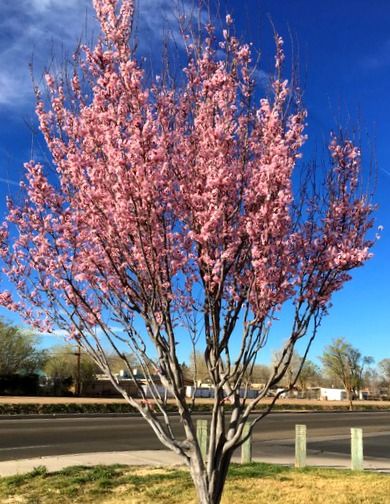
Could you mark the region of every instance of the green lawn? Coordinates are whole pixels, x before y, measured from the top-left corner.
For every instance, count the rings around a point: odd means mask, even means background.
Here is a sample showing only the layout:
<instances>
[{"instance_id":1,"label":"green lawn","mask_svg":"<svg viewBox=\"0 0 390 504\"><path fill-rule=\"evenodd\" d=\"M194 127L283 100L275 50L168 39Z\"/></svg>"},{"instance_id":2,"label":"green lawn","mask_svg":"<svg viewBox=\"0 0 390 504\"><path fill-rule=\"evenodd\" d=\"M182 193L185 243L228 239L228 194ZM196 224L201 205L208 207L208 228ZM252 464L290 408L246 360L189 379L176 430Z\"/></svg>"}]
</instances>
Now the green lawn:
<instances>
[{"instance_id":1,"label":"green lawn","mask_svg":"<svg viewBox=\"0 0 390 504\"><path fill-rule=\"evenodd\" d=\"M0 479L0 503L5 504L90 504L94 503L115 504L191 504L196 503L191 478L185 469L147 468L120 466L97 466L92 468L82 467L72 467L56 473L48 474L44 467L39 467L29 474ZM282 504L390 504L390 475L371 473L355 473L339 470L310 469L298 470L282 466L263 464L233 465L230 472L223 500L223 504L259 504L263 503Z\"/></svg>"}]
</instances>

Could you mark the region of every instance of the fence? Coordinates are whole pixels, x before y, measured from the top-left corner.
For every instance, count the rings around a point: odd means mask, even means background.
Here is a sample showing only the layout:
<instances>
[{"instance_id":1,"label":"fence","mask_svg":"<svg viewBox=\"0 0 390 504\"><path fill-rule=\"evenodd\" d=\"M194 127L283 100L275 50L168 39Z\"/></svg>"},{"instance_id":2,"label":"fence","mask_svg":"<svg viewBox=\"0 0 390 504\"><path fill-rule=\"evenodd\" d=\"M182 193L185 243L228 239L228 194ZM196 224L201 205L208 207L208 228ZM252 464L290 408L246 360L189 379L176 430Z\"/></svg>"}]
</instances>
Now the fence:
<instances>
[{"instance_id":1,"label":"fence","mask_svg":"<svg viewBox=\"0 0 390 504\"><path fill-rule=\"evenodd\" d=\"M363 470L363 432L361 428L351 428L351 469L355 471L359 471ZM306 425L298 424L295 427L295 467L302 468L306 466L307 440L307 430ZM249 425L245 425L243 430L242 437L245 441L241 444L241 463L244 464L252 462L252 437L249 433ZM205 460L207 456L208 436L208 420L197 420L197 435L202 455Z\"/></svg>"}]
</instances>

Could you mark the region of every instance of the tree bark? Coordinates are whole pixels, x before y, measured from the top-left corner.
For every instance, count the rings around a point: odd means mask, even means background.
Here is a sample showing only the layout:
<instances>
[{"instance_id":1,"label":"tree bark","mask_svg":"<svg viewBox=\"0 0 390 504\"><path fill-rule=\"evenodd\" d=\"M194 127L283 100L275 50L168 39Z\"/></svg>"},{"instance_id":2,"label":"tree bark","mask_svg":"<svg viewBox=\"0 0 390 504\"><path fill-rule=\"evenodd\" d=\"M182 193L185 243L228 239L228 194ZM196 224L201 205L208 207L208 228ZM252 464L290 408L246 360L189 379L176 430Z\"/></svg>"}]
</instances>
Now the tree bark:
<instances>
[{"instance_id":1,"label":"tree bark","mask_svg":"<svg viewBox=\"0 0 390 504\"><path fill-rule=\"evenodd\" d=\"M220 463L218 464L218 468L215 469L215 474L213 479L210 485L209 491L211 496L211 504L220 504L222 497L223 492L225 485L228 471L230 464L232 454L230 452L222 455Z\"/></svg>"},{"instance_id":2,"label":"tree bark","mask_svg":"<svg viewBox=\"0 0 390 504\"><path fill-rule=\"evenodd\" d=\"M347 390L347 394L349 403L349 410L352 411L353 411L353 392L351 390Z\"/></svg>"},{"instance_id":3,"label":"tree bark","mask_svg":"<svg viewBox=\"0 0 390 504\"><path fill-rule=\"evenodd\" d=\"M190 467L191 476L194 483L198 501L199 504L220 504L222 497L224 488L231 459L232 453L229 452L222 455L220 459L215 466L211 476L207 474L207 469L201 458L196 454L191 458Z\"/></svg>"},{"instance_id":4,"label":"tree bark","mask_svg":"<svg viewBox=\"0 0 390 504\"><path fill-rule=\"evenodd\" d=\"M190 467L190 472L194 485L198 500L198 504L214 504L210 497L209 492L209 487L206 468L201 458L200 454L196 454L191 458Z\"/></svg>"}]
</instances>

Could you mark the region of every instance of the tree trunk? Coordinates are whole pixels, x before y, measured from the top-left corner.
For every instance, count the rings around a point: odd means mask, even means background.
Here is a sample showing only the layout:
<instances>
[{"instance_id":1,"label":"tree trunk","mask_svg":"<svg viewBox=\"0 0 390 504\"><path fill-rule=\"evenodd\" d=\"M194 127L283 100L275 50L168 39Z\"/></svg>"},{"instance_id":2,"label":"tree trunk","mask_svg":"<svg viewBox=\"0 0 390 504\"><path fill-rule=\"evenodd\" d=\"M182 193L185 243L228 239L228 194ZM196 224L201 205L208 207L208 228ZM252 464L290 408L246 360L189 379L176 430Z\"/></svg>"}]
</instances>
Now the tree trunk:
<instances>
[{"instance_id":1,"label":"tree trunk","mask_svg":"<svg viewBox=\"0 0 390 504\"><path fill-rule=\"evenodd\" d=\"M195 454L191 457L190 468L190 472L194 485L198 500L198 504L214 504L210 497L209 492L209 485L207 475L207 471L205 466L202 460L200 452Z\"/></svg>"},{"instance_id":2,"label":"tree trunk","mask_svg":"<svg viewBox=\"0 0 390 504\"><path fill-rule=\"evenodd\" d=\"M228 471L230 464L232 453L225 453L222 457L222 459L215 470L215 475L210 486L210 493L212 497L211 502L213 504L220 504L224 488L226 481Z\"/></svg>"},{"instance_id":3,"label":"tree trunk","mask_svg":"<svg viewBox=\"0 0 390 504\"><path fill-rule=\"evenodd\" d=\"M232 455L230 454L224 454L222 459L219 464L217 464L210 479L207 475L207 470L202 460L196 455L192 458L190 465L190 471L192 479L193 480L199 504L220 504Z\"/></svg>"},{"instance_id":4,"label":"tree trunk","mask_svg":"<svg viewBox=\"0 0 390 504\"><path fill-rule=\"evenodd\" d=\"M349 410L352 411L353 411L353 391L349 390L347 392L349 404Z\"/></svg>"}]
</instances>

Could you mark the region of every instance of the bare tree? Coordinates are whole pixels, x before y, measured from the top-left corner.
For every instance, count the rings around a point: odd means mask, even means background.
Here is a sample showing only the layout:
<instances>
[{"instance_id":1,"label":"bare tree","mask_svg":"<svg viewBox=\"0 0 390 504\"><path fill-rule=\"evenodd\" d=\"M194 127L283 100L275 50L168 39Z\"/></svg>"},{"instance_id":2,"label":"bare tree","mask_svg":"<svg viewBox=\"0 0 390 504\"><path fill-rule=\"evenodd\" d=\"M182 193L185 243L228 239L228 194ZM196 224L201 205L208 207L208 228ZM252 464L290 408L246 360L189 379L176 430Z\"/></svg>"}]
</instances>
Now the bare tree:
<instances>
[{"instance_id":1,"label":"bare tree","mask_svg":"<svg viewBox=\"0 0 390 504\"><path fill-rule=\"evenodd\" d=\"M380 388L384 391L386 396L390 398L390 358L383 358L378 364L377 382L380 382L381 386Z\"/></svg>"},{"instance_id":2,"label":"bare tree","mask_svg":"<svg viewBox=\"0 0 390 504\"><path fill-rule=\"evenodd\" d=\"M191 354L189 368L188 367L187 377L194 382L196 387L202 383L209 383L209 379L210 377L208 368L204 358L204 353L200 351L196 351Z\"/></svg>"},{"instance_id":3,"label":"bare tree","mask_svg":"<svg viewBox=\"0 0 390 504\"><path fill-rule=\"evenodd\" d=\"M321 359L325 372L331 377L335 378L341 382L345 388L350 405L350 410L353 410L353 400L359 393L362 387L365 367L373 362L373 358L369 357L363 356L360 351L347 342L344 338L340 338L335 340L329 345L325 349Z\"/></svg>"},{"instance_id":4,"label":"bare tree","mask_svg":"<svg viewBox=\"0 0 390 504\"><path fill-rule=\"evenodd\" d=\"M384 378L387 382L390 382L390 358L383 358L378 364L379 371L380 371Z\"/></svg>"},{"instance_id":5,"label":"bare tree","mask_svg":"<svg viewBox=\"0 0 390 504\"><path fill-rule=\"evenodd\" d=\"M285 388L286 392L291 392L294 386L297 386L301 391L305 391L309 385L318 384L320 379L320 371L318 366L308 359L305 359L295 350L289 362L288 368L283 379L280 384ZM274 352L272 358L272 362L276 363L281 359L283 352L283 347L282 349Z\"/></svg>"},{"instance_id":6,"label":"bare tree","mask_svg":"<svg viewBox=\"0 0 390 504\"><path fill-rule=\"evenodd\" d=\"M298 384L301 391L306 392L310 386L311 387L319 386L322 380L320 367L314 363L310 360L307 359L304 363L300 372L298 376Z\"/></svg>"}]
</instances>

